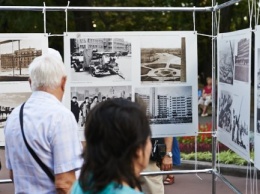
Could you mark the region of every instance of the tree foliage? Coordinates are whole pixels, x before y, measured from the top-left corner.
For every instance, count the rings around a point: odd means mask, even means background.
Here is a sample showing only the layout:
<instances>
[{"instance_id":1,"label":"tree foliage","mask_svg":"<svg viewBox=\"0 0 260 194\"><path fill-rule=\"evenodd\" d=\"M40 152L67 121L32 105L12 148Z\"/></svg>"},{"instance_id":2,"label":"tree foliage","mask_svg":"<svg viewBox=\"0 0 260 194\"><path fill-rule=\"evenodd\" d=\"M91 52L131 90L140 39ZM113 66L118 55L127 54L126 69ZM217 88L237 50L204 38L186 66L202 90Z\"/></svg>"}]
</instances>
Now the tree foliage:
<instances>
[{"instance_id":1,"label":"tree foliage","mask_svg":"<svg viewBox=\"0 0 260 194\"><path fill-rule=\"evenodd\" d=\"M172 31L193 30L193 12L100 12L89 12L83 11L81 12L69 12L68 17L68 31L80 31L84 32L89 31ZM21 11L0 11L0 33L22 33L26 32L31 33L44 32L43 14L41 12ZM97 6L143 7L200 7L211 6L212 0L133 0L129 1L123 0L88 0L82 1L76 0L71 2L70 6ZM241 1L238 6L237 4L221 10L220 27L220 32L225 32L232 31L249 27L249 18L247 1ZM207 74L211 74L211 38L202 36L198 36L198 55L199 71L203 71ZM47 32L53 34L61 34L66 30L65 21L65 13L61 11L57 12L46 12ZM196 18L196 29L199 33L211 35L211 21L212 17L210 12L200 12L195 14ZM0 5L17 6L42 6L44 1L36 0L32 1L26 0L0 0ZM63 52L63 37L50 37L49 42L50 46ZM45 0L46 6L67 6L67 2L63 0ZM218 4L226 2L228 0L219 0Z\"/></svg>"}]
</instances>

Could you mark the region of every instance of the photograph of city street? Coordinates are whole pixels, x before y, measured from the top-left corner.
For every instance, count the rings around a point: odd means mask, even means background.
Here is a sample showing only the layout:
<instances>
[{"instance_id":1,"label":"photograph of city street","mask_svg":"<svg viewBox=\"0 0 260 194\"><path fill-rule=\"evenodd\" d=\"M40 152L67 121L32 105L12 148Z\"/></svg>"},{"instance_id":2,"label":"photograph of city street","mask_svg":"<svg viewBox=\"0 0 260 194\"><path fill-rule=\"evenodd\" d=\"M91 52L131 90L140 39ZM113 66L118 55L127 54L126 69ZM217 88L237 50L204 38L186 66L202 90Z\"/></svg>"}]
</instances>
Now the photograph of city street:
<instances>
[{"instance_id":1,"label":"photograph of city street","mask_svg":"<svg viewBox=\"0 0 260 194\"><path fill-rule=\"evenodd\" d=\"M220 82L233 85L234 73L234 45L235 45L233 40L222 40L222 39L218 41L219 50L218 48L218 56L219 76L219 80Z\"/></svg>"},{"instance_id":2,"label":"photograph of city street","mask_svg":"<svg viewBox=\"0 0 260 194\"><path fill-rule=\"evenodd\" d=\"M1 39L0 37L0 81L27 81L28 79L28 67L35 57L42 55L42 45L40 40L38 39L27 40L19 39L10 39L12 40L6 39Z\"/></svg>"},{"instance_id":3,"label":"photograph of city street","mask_svg":"<svg viewBox=\"0 0 260 194\"><path fill-rule=\"evenodd\" d=\"M249 59L250 50L248 49L252 48L250 46L250 40L245 38L241 39L237 42L237 51L235 57L235 80L242 81L248 83L249 81Z\"/></svg>"},{"instance_id":4,"label":"photograph of city street","mask_svg":"<svg viewBox=\"0 0 260 194\"><path fill-rule=\"evenodd\" d=\"M21 93L0 93L0 129L3 129L6 121L8 117L14 108L19 105L26 101L30 96L32 94L29 92L25 92Z\"/></svg>"},{"instance_id":5,"label":"photograph of city street","mask_svg":"<svg viewBox=\"0 0 260 194\"><path fill-rule=\"evenodd\" d=\"M135 88L135 97L141 98L145 102L147 107L146 112L149 117L151 124L173 124L192 123L192 86L183 86L181 87L165 87Z\"/></svg>"},{"instance_id":6,"label":"photograph of city street","mask_svg":"<svg viewBox=\"0 0 260 194\"><path fill-rule=\"evenodd\" d=\"M132 90L131 86L101 86L99 87L71 87L71 110L75 117L78 124L79 128L82 128L84 125L86 117L88 113L94 106L103 101L104 101L115 98L122 98L130 100L132 99Z\"/></svg>"},{"instance_id":7,"label":"photograph of city street","mask_svg":"<svg viewBox=\"0 0 260 194\"><path fill-rule=\"evenodd\" d=\"M141 48L141 79L142 83L165 82L186 82L186 47L185 38L182 36L180 45L173 45L178 48Z\"/></svg>"},{"instance_id":8,"label":"photograph of city street","mask_svg":"<svg viewBox=\"0 0 260 194\"><path fill-rule=\"evenodd\" d=\"M80 82L113 81L131 81L132 52L131 49L131 41L129 41L125 38L79 38L75 39L71 38L70 41L70 64L71 82Z\"/></svg>"}]
</instances>

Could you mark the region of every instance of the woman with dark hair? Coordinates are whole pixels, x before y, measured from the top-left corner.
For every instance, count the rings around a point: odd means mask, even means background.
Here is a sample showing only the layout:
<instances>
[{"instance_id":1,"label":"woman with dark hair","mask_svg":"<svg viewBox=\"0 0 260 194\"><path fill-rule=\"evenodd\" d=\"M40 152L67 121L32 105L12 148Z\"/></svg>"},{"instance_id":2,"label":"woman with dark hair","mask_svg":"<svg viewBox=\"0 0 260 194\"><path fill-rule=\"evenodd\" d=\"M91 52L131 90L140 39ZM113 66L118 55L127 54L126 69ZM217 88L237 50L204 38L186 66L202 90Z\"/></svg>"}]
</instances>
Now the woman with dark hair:
<instances>
[{"instance_id":1,"label":"woman with dark hair","mask_svg":"<svg viewBox=\"0 0 260 194\"><path fill-rule=\"evenodd\" d=\"M91 110L86 120L85 131L86 147L82 155L84 160L79 179L74 185L72 189L72 194L105 194L109 193L118 194L142 194L139 179L140 173L147 165L149 161L151 150L151 144L150 137L151 133L149 123L146 114L138 104L124 99L114 99L100 103Z\"/></svg>"}]
</instances>

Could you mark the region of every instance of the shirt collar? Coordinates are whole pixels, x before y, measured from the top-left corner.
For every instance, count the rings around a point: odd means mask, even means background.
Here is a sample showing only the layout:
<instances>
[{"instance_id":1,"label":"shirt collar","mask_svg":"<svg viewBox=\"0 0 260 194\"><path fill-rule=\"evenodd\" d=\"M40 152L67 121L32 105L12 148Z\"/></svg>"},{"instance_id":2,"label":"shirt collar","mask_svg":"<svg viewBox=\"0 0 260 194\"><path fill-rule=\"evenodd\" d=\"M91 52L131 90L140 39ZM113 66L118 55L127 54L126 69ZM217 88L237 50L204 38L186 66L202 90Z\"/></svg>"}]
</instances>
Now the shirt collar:
<instances>
[{"instance_id":1,"label":"shirt collar","mask_svg":"<svg viewBox=\"0 0 260 194\"><path fill-rule=\"evenodd\" d=\"M47 92L43 91L34 91L31 96L33 98L40 99L38 98L43 98L52 100L58 102L56 103L61 103L55 96Z\"/></svg>"}]
</instances>

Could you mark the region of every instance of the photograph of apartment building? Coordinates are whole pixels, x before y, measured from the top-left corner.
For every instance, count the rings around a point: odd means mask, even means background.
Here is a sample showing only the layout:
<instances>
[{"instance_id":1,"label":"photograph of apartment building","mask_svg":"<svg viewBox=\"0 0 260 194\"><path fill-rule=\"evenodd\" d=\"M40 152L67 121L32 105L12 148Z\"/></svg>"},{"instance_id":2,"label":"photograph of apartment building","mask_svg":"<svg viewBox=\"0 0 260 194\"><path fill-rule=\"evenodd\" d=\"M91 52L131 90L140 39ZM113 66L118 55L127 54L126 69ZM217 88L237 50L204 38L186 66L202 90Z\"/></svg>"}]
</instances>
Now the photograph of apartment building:
<instances>
[{"instance_id":1,"label":"photograph of apartment building","mask_svg":"<svg viewBox=\"0 0 260 194\"><path fill-rule=\"evenodd\" d=\"M136 88L135 93L135 97L141 98L146 104L146 112L149 117L151 124L175 124L188 123L192 123L192 86L183 86L181 87L162 87L140 88Z\"/></svg>"},{"instance_id":2,"label":"photograph of apartment building","mask_svg":"<svg viewBox=\"0 0 260 194\"><path fill-rule=\"evenodd\" d=\"M237 53L235 57L235 80L246 82L249 82L249 65L250 47L251 49L249 39L243 38L237 42Z\"/></svg>"}]
</instances>

